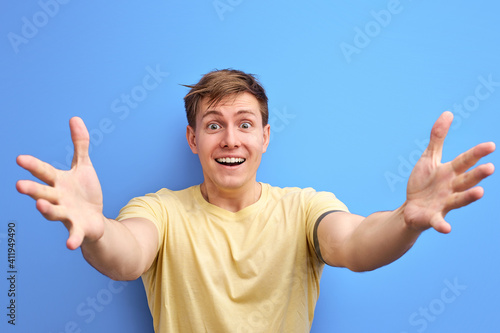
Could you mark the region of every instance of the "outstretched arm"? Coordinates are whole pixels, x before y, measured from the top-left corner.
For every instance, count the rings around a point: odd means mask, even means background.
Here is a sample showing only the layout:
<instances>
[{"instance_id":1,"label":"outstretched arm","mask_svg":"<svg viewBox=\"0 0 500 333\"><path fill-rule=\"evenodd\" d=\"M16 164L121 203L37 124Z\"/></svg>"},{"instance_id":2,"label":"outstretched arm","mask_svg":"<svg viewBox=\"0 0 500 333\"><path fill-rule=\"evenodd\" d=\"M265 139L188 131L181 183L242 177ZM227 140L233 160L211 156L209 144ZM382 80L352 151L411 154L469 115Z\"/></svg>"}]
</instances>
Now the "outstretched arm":
<instances>
[{"instance_id":1,"label":"outstretched arm","mask_svg":"<svg viewBox=\"0 0 500 333\"><path fill-rule=\"evenodd\" d=\"M71 135L74 146L74 154L71 169L67 171L59 170L33 156L25 155L18 156L17 163L47 185L28 180L19 180L16 186L19 192L31 196L36 202L36 207L45 218L52 221L61 221L69 231L69 236L66 243L68 248L73 250L81 246L83 255L88 262L102 273L114 279L121 280L128 280L135 279L148 269L156 254L157 238L157 230L153 223L144 219L130 219L119 222L107 218L103 216L102 191L97 175L88 155L89 139L89 134L83 122L80 118L75 117L70 120Z\"/></svg>"},{"instance_id":2,"label":"outstretched arm","mask_svg":"<svg viewBox=\"0 0 500 333\"><path fill-rule=\"evenodd\" d=\"M402 206L393 211L375 213L365 218L357 215L339 212L330 214L321 221L317 231L322 256L327 263L333 266L347 267L354 271L372 270L387 264L399 258L411 247L423 231L432 228L442 233L450 233L451 225L444 218L449 211L465 206L481 198L484 192L482 188L476 185L495 171L492 163L480 165L470 170L479 160L495 150L495 144L491 142L480 144L456 157L452 162L441 163L443 144L453 118L452 112L446 112L441 115L432 128L429 144L414 168L408 182L406 200Z\"/></svg>"}]
</instances>

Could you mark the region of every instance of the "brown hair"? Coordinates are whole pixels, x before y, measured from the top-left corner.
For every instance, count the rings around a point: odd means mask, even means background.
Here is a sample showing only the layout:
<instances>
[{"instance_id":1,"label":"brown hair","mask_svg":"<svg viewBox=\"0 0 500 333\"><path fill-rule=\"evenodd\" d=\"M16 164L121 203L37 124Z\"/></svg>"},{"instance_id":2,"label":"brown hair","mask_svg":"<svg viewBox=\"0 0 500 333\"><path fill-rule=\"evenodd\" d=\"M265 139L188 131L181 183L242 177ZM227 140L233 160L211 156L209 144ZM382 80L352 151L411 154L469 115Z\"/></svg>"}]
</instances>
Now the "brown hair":
<instances>
[{"instance_id":1,"label":"brown hair","mask_svg":"<svg viewBox=\"0 0 500 333\"><path fill-rule=\"evenodd\" d=\"M187 119L190 126L195 128L196 122L196 116L202 99L207 97L209 106L216 105L227 96L244 92L251 93L258 100L262 117L263 126L267 125L268 121L268 99L264 89L253 74L248 74L238 70L230 69L225 69L221 70L215 70L204 75L196 85L183 85L191 89L184 98Z\"/></svg>"}]
</instances>

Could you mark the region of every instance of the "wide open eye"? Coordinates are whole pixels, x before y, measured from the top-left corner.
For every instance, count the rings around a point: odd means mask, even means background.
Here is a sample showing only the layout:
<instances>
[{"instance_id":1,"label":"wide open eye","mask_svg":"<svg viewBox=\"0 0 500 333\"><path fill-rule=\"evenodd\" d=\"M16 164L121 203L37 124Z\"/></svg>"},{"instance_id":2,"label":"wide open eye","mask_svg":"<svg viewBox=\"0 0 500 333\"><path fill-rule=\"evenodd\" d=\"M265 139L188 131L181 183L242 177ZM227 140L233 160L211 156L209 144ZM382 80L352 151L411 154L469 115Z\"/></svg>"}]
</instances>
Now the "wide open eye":
<instances>
[{"instance_id":1,"label":"wide open eye","mask_svg":"<svg viewBox=\"0 0 500 333\"><path fill-rule=\"evenodd\" d=\"M252 126L251 123L247 122L245 122L241 124L240 127L244 129L248 129Z\"/></svg>"},{"instance_id":2,"label":"wide open eye","mask_svg":"<svg viewBox=\"0 0 500 333\"><path fill-rule=\"evenodd\" d=\"M220 125L219 125L215 123L212 123L207 126L209 130L216 130L220 129Z\"/></svg>"}]
</instances>

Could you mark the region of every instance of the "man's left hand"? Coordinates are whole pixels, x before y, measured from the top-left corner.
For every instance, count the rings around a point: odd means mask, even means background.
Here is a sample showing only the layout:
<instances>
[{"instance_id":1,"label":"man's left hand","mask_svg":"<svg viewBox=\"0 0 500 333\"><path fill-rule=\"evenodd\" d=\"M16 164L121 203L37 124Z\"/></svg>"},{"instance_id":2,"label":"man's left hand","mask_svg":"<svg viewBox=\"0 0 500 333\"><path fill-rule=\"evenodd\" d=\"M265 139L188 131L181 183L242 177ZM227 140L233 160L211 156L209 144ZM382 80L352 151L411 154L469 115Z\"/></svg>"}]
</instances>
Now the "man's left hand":
<instances>
[{"instance_id":1,"label":"man's left hand","mask_svg":"<svg viewBox=\"0 0 500 333\"><path fill-rule=\"evenodd\" d=\"M484 192L483 188L477 185L480 181L494 173L494 165L490 163L480 165L470 170L479 160L496 150L493 142L482 143L461 154L449 163L441 163L443 144L453 119L453 114L448 111L442 114L435 123L432 129L429 145L415 166L410 176L407 187L407 200L405 204L404 213L405 222L412 228L422 231L432 227L439 232L448 234L451 230L451 225L443 219L450 210L465 206L481 198Z\"/></svg>"}]
</instances>

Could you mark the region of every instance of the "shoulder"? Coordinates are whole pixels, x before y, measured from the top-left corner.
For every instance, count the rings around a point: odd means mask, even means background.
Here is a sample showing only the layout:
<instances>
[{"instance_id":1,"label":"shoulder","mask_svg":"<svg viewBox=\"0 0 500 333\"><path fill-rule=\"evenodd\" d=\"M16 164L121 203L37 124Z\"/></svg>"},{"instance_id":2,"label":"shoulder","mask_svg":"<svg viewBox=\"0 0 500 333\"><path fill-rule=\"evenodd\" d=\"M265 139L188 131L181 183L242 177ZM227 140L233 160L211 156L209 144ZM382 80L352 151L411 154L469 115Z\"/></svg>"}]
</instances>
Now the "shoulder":
<instances>
[{"instance_id":1,"label":"shoulder","mask_svg":"<svg viewBox=\"0 0 500 333\"><path fill-rule=\"evenodd\" d=\"M180 190L174 190L166 188L162 188L158 191L145 194L145 195L133 198L134 199L150 199L162 201L167 202L171 200L184 200L187 198L192 198L197 190L199 191L199 185L196 185Z\"/></svg>"},{"instance_id":2,"label":"shoulder","mask_svg":"<svg viewBox=\"0 0 500 333\"><path fill-rule=\"evenodd\" d=\"M348 211L347 207L331 192L327 191L318 191L310 187L305 188L295 187L279 187L266 184L262 185L268 187L269 198L273 201L282 201L289 202L294 205L301 205L304 207L326 207L331 210L337 210Z\"/></svg>"},{"instance_id":3,"label":"shoulder","mask_svg":"<svg viewBox=\"0 0 500 333\"><path fill-rule=\"evenodd\" d=\"M122 208L120 212L129 211L131 210L142 209L158 211L163 210L167 207L171 207L181 205L186 202L189 202L197 185L180 190L174 190L163 188L157 191L134 197L130 199L126 206Z\"/></svg>"},{"instance_id":4,"label":"shoulder","mask_svg":"<svg viewBox=\"0 0 500 333\"><path fill-rule=\"evenodd\" d=\"M199 188L199 185L195 185L184 189L178 190L174 190L166 188L163 188L154 193L150 193L145 195L148 196L157 197L163 200L174 199L183 199L187 197L193 196L194 191L198 188Z\"/></svg>"}]
</instances>

